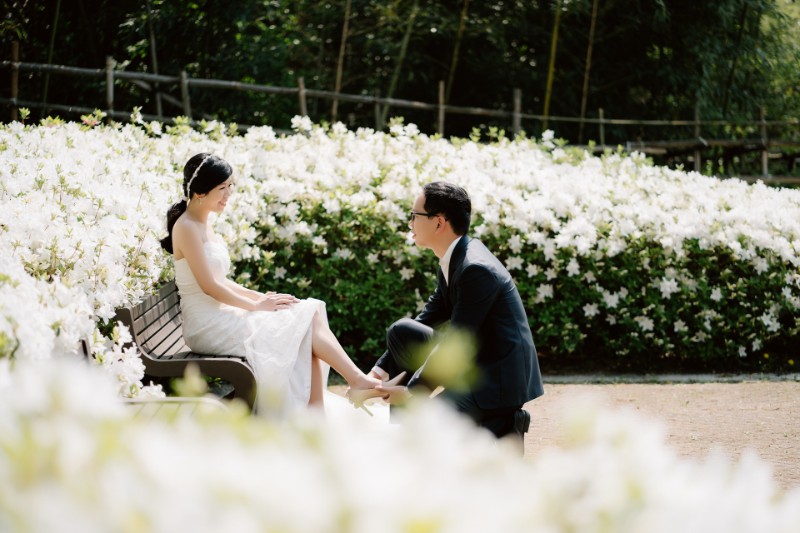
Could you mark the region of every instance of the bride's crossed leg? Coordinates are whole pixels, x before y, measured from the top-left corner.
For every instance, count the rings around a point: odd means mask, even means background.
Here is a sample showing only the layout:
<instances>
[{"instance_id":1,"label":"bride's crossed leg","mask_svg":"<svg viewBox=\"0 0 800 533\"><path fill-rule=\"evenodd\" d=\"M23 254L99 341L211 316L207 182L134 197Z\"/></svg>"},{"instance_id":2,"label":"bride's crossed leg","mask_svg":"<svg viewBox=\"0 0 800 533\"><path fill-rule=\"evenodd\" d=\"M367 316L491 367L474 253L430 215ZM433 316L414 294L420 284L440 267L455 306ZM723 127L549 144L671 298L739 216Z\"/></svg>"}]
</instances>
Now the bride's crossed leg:
<instances>
[{"instance_id":1,"label":"bride's crossed leg","mask_svg":"<svg viewBox=\"0 0 800 533\"><path fill-rule=\"evenodd\" d=\"M322 361L328 364L344 377L351 389L371 389L380 384L379 380L369 377L360 370L345 352L338 340L330 329L327 320L320 312L316 310L312 323L312 350L311 389L309 405L324 407L324 393L326 385L323 381Z\"/></svg>"}]
</instances>

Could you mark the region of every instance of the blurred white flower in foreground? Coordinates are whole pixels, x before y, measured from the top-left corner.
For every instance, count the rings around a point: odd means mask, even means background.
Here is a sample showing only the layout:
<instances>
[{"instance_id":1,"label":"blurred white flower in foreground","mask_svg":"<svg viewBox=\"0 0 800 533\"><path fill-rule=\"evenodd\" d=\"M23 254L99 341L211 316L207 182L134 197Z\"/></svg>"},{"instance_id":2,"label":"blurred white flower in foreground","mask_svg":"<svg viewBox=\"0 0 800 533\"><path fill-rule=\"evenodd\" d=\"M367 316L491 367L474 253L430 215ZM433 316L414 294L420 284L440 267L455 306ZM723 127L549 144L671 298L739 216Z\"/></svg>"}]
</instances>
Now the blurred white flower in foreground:
<instances>
[{"instance_id":1,"label":"blurred white flower in foreground","mask_svg":"<svg viewBox=\"0 0 800 533\"><path fill-rule=\"evenodd\" d=\"M0 380L0 531L60 532L173 531L393 532L578 531L649 532L796 532L800 519L800 489L779 495L766 465L753 455L734 466L717 454L700 463L682 459L664 445L662 427L631 413L604 411L596 401L575 401L564 419L564 447L535 450L524 460L435 401L409 408L398 425L377 426L360 417L341 417L333 424L311 414L278 426L235 410L174 419L135 417L119 401L109 377L88 367L63 361L21 363L10 379Z\"/></svg>"}]
</instances>

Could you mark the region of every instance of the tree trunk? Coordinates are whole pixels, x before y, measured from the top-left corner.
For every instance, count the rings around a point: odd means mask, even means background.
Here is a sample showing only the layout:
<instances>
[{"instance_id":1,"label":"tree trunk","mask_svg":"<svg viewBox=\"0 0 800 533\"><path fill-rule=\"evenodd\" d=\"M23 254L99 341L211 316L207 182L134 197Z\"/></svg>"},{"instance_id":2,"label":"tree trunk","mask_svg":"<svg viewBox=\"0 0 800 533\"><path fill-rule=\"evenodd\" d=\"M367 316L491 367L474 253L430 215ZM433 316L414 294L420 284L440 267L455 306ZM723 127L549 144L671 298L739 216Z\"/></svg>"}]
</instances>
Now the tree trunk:
<instances>
[{"instance_id":1,"label":"tree trunk","mask_svg":"<svg viewBox=\"0 0 800 533\"><path fill-rule=\"evenodd\" d=\"M345 12L337 67L334 92L339 93L341 89L341 84L345 52L349 26L349 22L351 7L351 0L346 0L345 5ZM332 109L331 113L332 117L331 121L336 123L338 111L338 99L334 97L332 105Z\"/></svg>"},{"instance_id":2,"label":"tree trunk","mask_svg":"<svg viewBox=\"0 0 800 533\"><path fill-rule=\"evenodd\" d=\"M413 28L414 21L417 15L418 9L418 0L414 1L407 23L398 58L390 83L386 96L386 98L392 98L395 90L407 51L408 45ZM388 111L388 106L383 106L381 113L381 117L380 124L385 124L386 118Z\"/></svg>"},{"instance_id":3,"label":"tree trunk","mask_svg":"<svg viewBox=\"0 0 800 533\"><path fill-rule=\"evenodd\" d=\"M544 117L543 124L543 129L547 129L548 125L548 121L549 109L551 97L555 66L556 53L558 38L558 32L561 14L562 0L557 0L554 23L551 40L551 46L545 94L544 108L543 113Z\"/></svg>"},{"instance_id":4,"label":"tree trunk","mask_svg":"<svg viewBox=\"0 0 800 533\"><path fill-rule=\"evenodd\" d=\"M447 82L445 96L445 102L449 102L453 84L454 77L459 57L461 43L466 23L468 12L469 0L464 0L459 22L459 25L457 34Z\"/></svg>"},{"instance_id":5,"label":"tree trunk","mask_svg":"<svg viewBox=\"0 0 800 533\"><path fill-rule=\"evenodd\" d=\"M584 122L586 111L588 96L589 82L592 59L593 46L596 24L598 5L598 0L593 0L589 37L587 49L586 59L581 100L580 122L578 144L583 144Z\"/></svg>"}]
</instances>

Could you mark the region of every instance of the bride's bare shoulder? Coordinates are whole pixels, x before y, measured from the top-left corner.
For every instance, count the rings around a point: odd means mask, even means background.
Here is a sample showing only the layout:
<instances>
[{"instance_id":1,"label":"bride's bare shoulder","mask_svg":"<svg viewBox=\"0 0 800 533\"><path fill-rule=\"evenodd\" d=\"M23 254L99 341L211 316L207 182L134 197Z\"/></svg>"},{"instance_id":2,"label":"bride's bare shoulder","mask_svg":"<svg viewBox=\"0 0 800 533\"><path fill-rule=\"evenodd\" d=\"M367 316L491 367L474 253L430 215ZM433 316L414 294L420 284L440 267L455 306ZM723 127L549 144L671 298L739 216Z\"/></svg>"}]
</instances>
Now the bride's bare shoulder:
<instances>
[{"instance_id":1,"label":"bride's bare shoulder","mask_svg":"<svg viewBox=\"0 0 800 533\"><path fill-rule=\"evenodd\" d=\"M204 241L205 229L204 225L197 222L188 217L184 214L179 217L173 228L173 243L176 248L181 249L190 246L200 244Z\"/></svg>"},{"instance_id":2,"label":"bride's bare shoulder","mask_svg":"<svg viewBox=\"0 0 800 533\"><path fill-rule=\"evenodd\" d=\"M177 219L174 226L174 230L178 230L185 233L196 233L200 234L204 233L205 229L205 225L192 219L184 213Z\"/></svg>"}]
</instances>

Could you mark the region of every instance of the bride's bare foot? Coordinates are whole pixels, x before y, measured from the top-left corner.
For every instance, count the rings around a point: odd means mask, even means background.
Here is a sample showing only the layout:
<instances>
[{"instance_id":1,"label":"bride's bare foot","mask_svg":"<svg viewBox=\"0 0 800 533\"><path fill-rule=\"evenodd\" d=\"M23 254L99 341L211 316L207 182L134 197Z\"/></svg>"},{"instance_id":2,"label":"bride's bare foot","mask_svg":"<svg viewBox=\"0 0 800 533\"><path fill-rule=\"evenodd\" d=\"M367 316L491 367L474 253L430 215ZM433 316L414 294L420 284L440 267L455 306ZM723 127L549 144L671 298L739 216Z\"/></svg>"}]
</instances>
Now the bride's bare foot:
<instances>
[{"instance_id":1,"label":"bride's bare foot","mask_svg":"<svg viewBox=\"0 0 800 533\"><path fill-rule=\"evenodd\" d=\"M354 390L369 390L374 388L382 383L379 379L362 374L357 378L348 384L349 389Z\"/></svg>"},{"instance_id":2,"label":"bride's bare foot","mask_svg":"<svg viewBox=\"0 0 800 533\"><path fill-rule=\"evenodd\" d=\"M367 376L364 376L355 382L351 383L345 395L355 407L363 409L368 415L373 416L371 412L365 405L366 401L383 395L383 393L374 388L382 383L378 380Z\"/></svg>"}]
</instances>

